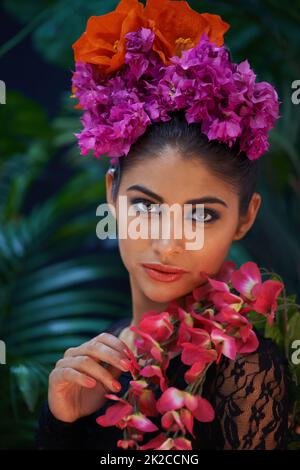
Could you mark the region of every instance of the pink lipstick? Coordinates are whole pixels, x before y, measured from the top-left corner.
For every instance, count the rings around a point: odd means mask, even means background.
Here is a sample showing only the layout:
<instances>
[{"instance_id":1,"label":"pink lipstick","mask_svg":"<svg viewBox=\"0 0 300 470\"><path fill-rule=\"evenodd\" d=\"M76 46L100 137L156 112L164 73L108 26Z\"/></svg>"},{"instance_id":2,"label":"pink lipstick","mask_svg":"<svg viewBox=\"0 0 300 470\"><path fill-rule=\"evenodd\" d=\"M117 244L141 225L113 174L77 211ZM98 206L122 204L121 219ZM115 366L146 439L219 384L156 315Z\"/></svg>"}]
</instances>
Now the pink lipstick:
<instances>
[{"instance_id":1,"label":"pink lipstick","mask_svg":"<svg viewBox=\"0 0 300 470\"><path fill-rule=\"evenodd\" d=\"M142 265L147 273L152 279L164 282L173 282L181 278L183 274L189 271L174 266L170 266L154 263L143 263Z\"/></svg>"}]
</instances>

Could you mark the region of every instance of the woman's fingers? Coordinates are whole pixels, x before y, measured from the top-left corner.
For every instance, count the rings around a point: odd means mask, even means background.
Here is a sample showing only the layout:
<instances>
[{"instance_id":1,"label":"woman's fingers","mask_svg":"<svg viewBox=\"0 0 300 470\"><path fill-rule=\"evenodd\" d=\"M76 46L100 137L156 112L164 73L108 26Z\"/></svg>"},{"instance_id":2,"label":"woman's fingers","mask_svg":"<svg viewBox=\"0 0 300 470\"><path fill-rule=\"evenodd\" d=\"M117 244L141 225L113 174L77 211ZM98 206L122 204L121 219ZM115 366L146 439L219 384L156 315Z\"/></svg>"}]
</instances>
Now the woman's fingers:
<instances>
[{"instance_id":1,"label":"woman's fingers","mask_svg":"<svg viewBox=\"0 0 300 470\"><path fill-rule=\"evenodd\" d=\"M66 382L76 384L88 388L93 388L96 384L96 380L70 367L64 368L55 368L51 373L52 379L55 379L55 383L64 383Z\"/></svg>"},{"instance_id":2,"label":"woman's fingers","mask_svg":"<svg viewBox=\"0 0 300 470\"><path fill-rule=\"evenodd\" d=\"M126 349L127 345L121 340L116 336L112 334L105 332L103 332L94 338L94 340L103 342L105 344L112 347L114 349L115 349L121 353L124 353L124 349Z\"/></svg>"},{"instance_id":3,"label":"woman's fingers","mask_svg":"<svg viewBox=\"0 0 300 470\"><path fill-rule=\"evenodd\" d=\"M67 357L58 361L56 365L57 368L66 369L70 368L75 370L94 380L95 381L99 382L114 392L119 391L120 387L117 386L118 383L114 378L112 374L105 368L96 362L91 357L85 356L76 356L72 357Z\"/></svg>"},{"instance_id":4,"label":"woman's fingers","mask_svg":"<svg viewBox=\"0 0 300 470\"><path fill-rule=\"evenodd\" d=\"M80 356L88 356L92 358L97 361L103 361L124 371L128 371L129 370L127 358L123 352L124 348L121 351L113 349L112 346L113 340L110 338L105 338L106 341L110 343L109 345L96 337L96 338L75 348L70 348L64 353L64 358Z\"/></svg>"}]
</instances>

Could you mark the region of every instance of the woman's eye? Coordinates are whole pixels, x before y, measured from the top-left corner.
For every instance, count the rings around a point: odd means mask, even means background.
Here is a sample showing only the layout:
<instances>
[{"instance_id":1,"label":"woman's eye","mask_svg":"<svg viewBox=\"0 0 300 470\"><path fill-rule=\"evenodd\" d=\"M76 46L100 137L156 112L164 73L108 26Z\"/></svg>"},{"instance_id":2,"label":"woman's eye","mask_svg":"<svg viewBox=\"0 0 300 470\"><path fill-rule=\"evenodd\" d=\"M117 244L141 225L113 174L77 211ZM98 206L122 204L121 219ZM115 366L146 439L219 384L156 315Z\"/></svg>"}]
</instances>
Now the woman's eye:
<instances>
[{"instance_id":1,"label":"woman's eye","mask_svg":"<svg viewBox=\"0 0 300 470\"><path fill-rule=\"evenodd\" d=\"M135 200L131 201L132 205L135 209L137 211L141 213L147 213L151 212L154 213L159 212L159 204L154 204L149 201L143 200Z\"/></svg>"},{"instance_id":2,"label":"woman's eye","mask_svg":"<svg viewBox=\"0 0 300 470\"><path fill-rule=\"evenodd\" d=\"M199 212L195 211L192 214L192 219L197 222L208 223L218 219L219 217L214 211L207 209L205 209Z\"/></svg>"}]
</instances>

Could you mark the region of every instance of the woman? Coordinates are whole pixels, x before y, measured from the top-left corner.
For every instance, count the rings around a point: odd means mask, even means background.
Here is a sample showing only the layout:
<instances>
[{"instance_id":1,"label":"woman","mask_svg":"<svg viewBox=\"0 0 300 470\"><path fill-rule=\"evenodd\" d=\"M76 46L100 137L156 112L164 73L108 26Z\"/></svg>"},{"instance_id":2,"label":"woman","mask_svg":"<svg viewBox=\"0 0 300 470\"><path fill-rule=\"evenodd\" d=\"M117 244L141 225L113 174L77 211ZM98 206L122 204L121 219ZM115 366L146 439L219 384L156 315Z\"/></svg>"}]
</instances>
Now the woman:
<instances>
[{"instance_id":1,"label":"woman","mask_svg":"<svg viewBox=\"0 0 300 470\"><path fill-rule=\"evenodd\" d=\"M96 422L96 417L103 414L106 404L104 394L118 391L118 380L124 393L131 377L121 361L127 357L124 353L124 343L134 351L135 334L128 327L138 324L143 312L150 310L163 311L170 300L176 298L179 302L195 287L204 282L199 275L199 267L211 275L218 272L233 242L244 237L253 224L261 203L261 196L255 190L258 162L252 161L219 143L209 141L200 131L198 124L189 125L179 111L170 121L152 125L131 149L131 153L116 166L109 169L106 175L107 201L114 206L118 215L118 198L127 194L130 204L146 215L160 202L183 204L189 200L211 197L213 202L204 203L204 214L191 211L189 215L196 224L204 223L205 241L201 250L184 250L184 239L119 239L120 254L129 274L132 296L132 318L126 318L112 325L110 329L79 347L68 349L50 375L48 401L41 416L38 440L38 448L67 448L71 447L113 449L123 433L115 427L101 428ZM215 404L216 417L213 423L201 423L197 428L198 441L193 442L194 448L233 449L282 449L285 445L287 426L287 390L283 359L271 341L261 337L258 351L232 361L224 357L218 367L210 369L205 382L205 396ZM177 267L188 271L175 282L153 279L143 267L142 263L159 263L167 267ZM179 383L183 376L174 357L169 372L170 377L177 371ZM101 365L101 360L108 364L108 369Z\"/></svg>"},{"instance_id":2,"label":"woman","mask_svg":"<svg viewBox=\"0 0 300 470\"><path fill-rule=\"evenodd\" d=\"M106 176L107 200L120 228L119 198L125 198L145 222L159 214L161 205L188 204L192 206L184 215L194 230L204 236L204 244L197 250L186 249L186 233L181 237L174 236L178 220L171 224L170 237L119 238L120 254L129 274L132 300L132 316L116 323L110 329L80 346L68 349L50 374L48 398L42 411L37 438L38 448L117 449L117 441L122 438L122 430L114 426L103 428L96 423L96 418L104 413L109 403L104 394L127 390L131 377L125 352L126 345L136 354L134 326L138 326L143 313L152 310L162 313L172 299L184 308L186 297L196 287L207 283L204 273L212 277L218 274L233 242L242 239L254 224L261 202L261 195L255 191L258 172L258 159L268 148L267 133L278 116L278 102L275 90L265 82L255 84L255 76L246 61L238 65L231 63L229 51L223 46L223 34L229 27L219 16L194 12L186 3L166 0L148 0L145 8L135 0L122 0L114 13L89 19L87 30L74 45L76 68L72 89L85 113L82 120L85 129L77 135L83 155L93 148L96 157L105 154L114 158ZM196 424L192 449L283 449L286 444L288 412L287 387L284 362L272 341L265 339L258 333L259 349L247 355L237 355L234 361L223 355L221 361L209 367L202 393L213 405L216 417L212 422ZM171 359L167 374L177 388L182 388L185 367L176 356ZM125 223L133 222L136 216L126 213Z\"/></svg>"}]
</instances>

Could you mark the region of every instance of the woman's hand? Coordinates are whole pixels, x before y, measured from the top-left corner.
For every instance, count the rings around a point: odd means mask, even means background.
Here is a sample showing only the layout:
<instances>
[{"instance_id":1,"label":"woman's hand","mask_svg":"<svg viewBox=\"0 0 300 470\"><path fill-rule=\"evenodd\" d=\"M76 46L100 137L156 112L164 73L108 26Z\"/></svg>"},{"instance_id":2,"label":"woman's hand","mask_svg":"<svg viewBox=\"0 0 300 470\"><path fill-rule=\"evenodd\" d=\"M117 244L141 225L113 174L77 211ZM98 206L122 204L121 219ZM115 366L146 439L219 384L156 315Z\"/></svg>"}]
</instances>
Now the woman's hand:
<instances>
[{"instance_id":1,"label":"woman's hand","mask_svg":"<svg viewBox=\"0 0 300 470\"><path fill-rule=\"evenodd\" d=\"M128 360L124 352L126 344L114 335L109 333L104 332L91 340L77 347L67 349L63 358L58 361L49 376L48 403L52 414L58 419L65 422L73 422L79 418L91 414L104 405L107 399L104 395L107 393L117 393L121 387L118 389L114 387L114 383L121 385L115 380L120 376L122 372L129 370L128 364ZM104 361L110 365L106 368L100 365L99 361ZM122 359L127 361L122 365Z\"/></svg>"}]
</instances>

